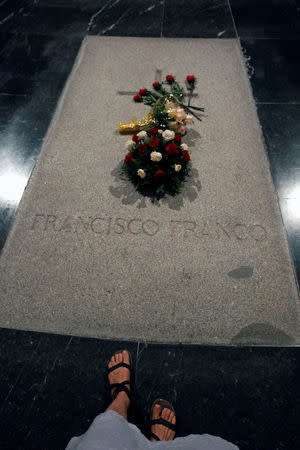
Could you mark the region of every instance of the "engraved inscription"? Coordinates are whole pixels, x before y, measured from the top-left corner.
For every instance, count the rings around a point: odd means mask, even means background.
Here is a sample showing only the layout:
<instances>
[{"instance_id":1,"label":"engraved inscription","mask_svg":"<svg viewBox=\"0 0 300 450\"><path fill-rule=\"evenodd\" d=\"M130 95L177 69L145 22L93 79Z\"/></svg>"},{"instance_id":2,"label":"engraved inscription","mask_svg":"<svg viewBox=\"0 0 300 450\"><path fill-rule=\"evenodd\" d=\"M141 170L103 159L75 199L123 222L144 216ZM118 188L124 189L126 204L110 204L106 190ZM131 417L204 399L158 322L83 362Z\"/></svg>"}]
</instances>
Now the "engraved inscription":
<instances>
[{"instance_id":1,"label":"engraved inscription","mask_svg":"<svg viewBox=\"0 0 300 450\"><path fill-rule=\"evenodd\" d=\"M233 239L240 241L249 240L262 241L267 238L267 231L262 225L256 224L245 224L241 223L221 225L219 222L198 224L194 221L188 221L170 220L170 236L176 236L182 235L186 238L190 236L198 239L203 238L218 239L222 238Z\"/></svg>"},{"instance_id":2,"label":"engraved inscription","mask_svg":"<svg viewBox=\"0 0 300 450\"><path fill-rule=\"evenodd\" d=\"M152 237L163 231L165 235L171 238L190 240L218 240L223 239L241 241L262 241L267 239L268 235L266 228L263 225L255 223L228 223L224 224L213 220L200 222L192 220L170 220L164 223L160 223L156 220L152 219L144 219L140 217L131 218L98 216L94 217L73 216L61 217L51 214L36 214L33 219L31 225L31 230L46 232L88 234L101 237L110 236L126 235L134 237L140 236L144 236Z\"/></svg>"}]
</instances>

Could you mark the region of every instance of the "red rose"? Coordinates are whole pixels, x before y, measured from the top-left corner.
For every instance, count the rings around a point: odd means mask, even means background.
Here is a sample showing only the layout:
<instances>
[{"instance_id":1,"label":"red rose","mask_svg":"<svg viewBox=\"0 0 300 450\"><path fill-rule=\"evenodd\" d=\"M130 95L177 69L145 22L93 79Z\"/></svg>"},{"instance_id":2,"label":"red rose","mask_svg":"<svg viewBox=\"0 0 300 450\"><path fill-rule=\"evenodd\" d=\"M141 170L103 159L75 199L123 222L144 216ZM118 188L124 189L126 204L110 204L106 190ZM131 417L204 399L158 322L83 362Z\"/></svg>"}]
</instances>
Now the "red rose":
<instances>
[{"instance_id":1,"label":"red rose","mask_svg":"<svg viewBox=\"0 0 300 450\"><path fill-rule=\"evenodd\" d=\"M190 161L190 156L187 150L183 150L182 154L183 158L186 162Z\"/></svg>"},{"instance_id":2,"label":"red rose","mask_svg":"<svg viewBox=\"0 0 300 450\"><path fill-rule=\"evenodd\" d=\"M127 165L131 164L133 161L133 155L130 153L129 153L125 156L124 163Z\"/></svg>"},{"instance_id":3,"label":"red rose","mask_svg":"<svg viewBox=\"0 0 300 450\"><path fill-rule=\"evenodd\" d=\"M156 81L157 82L152 83L154 84L152 85L155 90L159 90L160 88L160 83Z\"/></svg>"},{"instance_id":4,"label":"red rose","mask_svg":"<svg viewBox=\"0 0 300 450\"><path fill-rule=\"evenodd\" d=\"M147 145L143 144L140 144L138 148L139 153L144 154L147 150Z\"/></svg>"},{"instance_id":5,"label":"red rose","mask_svg":"<svg viewBox=\"0 0 300 450\"><path fill-rule=\"evenodd\" d=\"M169 156L174 156L179 154L179 152L176 144L174 143L170 143L172 144L168 144L165 148L165 149Z\"/></svg>"},{"instance_id":6,"label":"red rose","mask_svg":"<svg viewBox=\"0 0 300 450\"><path fill-rule=\"evenodd\" d=\"M194 84L196 80L196 77L193 75L188 75L186 78L187 82L190 84Z\"/></svg>"},{"instance_id":7,"label":"red rose","mask_svg":"<svg viewBox=\"0 0 300 450\"><path fill-rule=\"evenodd\" d=\"M159 143L159 140L155 138L153 138L149 141L149 145L151 148L155 148L158 147Z\"/></svg>"},{"instance_id":8,"label":"red rose","mask_svg":"<svg viewBox=\"0 0 300 450\"><path fill-rule=\"evenodd\" d=\"M133 97L133 98L135 102L141 102L142 100L142 96L138 94Z\"/></svg>"},{"instance_id":9,"label":"red rose","mask_svg":"<svg viewBox=\"0 0 300 450\"><path fill-rule=\"evenodd\" d=\"M139 90L139 95L142 96L146 95L147 93L147 89L144 88Z\"/></svg>"},{"instance_id":10,"label":"red rose","mask_svg":"<svg viewBox=\"0 0 300 450\"><path fill-rule=\"evenodd\" d=\"M162 179L162 177L163 179L165 175L164 171L160 170L159 170L154 174L154 178L158 181Z\"/></svg>"},{"instance_id":11,"label":"red rose","mask_svg":"<svg viewBox=\"0 0 300 450\"><path fill-rule=\"evenodd\" d=\"M177 143L181 143L181 135L177 134L176 133L174 139Z\"/></svg>"},{"instance_id":12,"label":"red rose","mask_svg":"<svg viewBox=\"0 0 300 450\"><path fill-rule=\"evenodd\" d=\"M170 84L174 83L175 79L173 75L167 75L166 78L167 82Z\"/></svg>"},{"instance_id":13,"label":"red rose","mask_svg":"<svg viewBox=\"0 0 300 450\"><path fill-rule=\"evenodd\" d=\"M137 144L139 141L139 136L138 138L137 133L135 133L132 137L132 141L136 142Z\"/></svg>"},{"instance_id":14,"label":"red rose","mask_svg":"<svg viewBox=\"0 0 300 450\"><path fill-rule=\"evenodd\" d=\"M151 129L150 129L148 133L150 135L157 134L158 133L158 129L159 128L155 127Z\"/></svg>"}]
</instances>

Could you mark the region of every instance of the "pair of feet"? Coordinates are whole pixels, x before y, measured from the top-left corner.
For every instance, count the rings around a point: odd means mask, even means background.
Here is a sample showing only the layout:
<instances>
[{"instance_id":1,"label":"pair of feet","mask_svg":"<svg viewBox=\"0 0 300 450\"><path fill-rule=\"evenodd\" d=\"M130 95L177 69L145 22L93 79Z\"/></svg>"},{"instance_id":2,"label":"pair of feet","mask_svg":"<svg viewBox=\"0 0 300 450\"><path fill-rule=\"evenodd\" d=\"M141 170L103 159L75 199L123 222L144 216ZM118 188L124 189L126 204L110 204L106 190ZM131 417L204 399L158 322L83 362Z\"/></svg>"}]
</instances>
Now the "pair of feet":
<instances>
[{"instance_id":1,"label":"pair of feet","mask_svg":"<svg viewBox=\"0 0 300 450\"><path fill-rule=\"evenodd\" d=\"M110 385L121 383L125 381L130 381L130 370L126 367L119 367L113 370L114 367L121 363L125 363L129 366L131 365L130 354L126 349L113 355L110 360L108 366L109 371L108 378ZM129 397L125 391L118 392L116 396L114 394L116 388L114 386L111 393L114 400L108 409L111 409L119 413L127 419L127 412L130 402ZM151 420L159 420L160 418L171 424L175 427L176 421L175 413L170 409L166 407L162 408L160 404L154 404L152 411L152 415ZM154 424L151 428L151 433L155 435L160 440L173 440L175 436L175 432L173 430L162 424ZM126 386L130 392L130 385L129 383ZM151 438L151 441L155 441L158 439Z\"/></svg>"}]
</instances>

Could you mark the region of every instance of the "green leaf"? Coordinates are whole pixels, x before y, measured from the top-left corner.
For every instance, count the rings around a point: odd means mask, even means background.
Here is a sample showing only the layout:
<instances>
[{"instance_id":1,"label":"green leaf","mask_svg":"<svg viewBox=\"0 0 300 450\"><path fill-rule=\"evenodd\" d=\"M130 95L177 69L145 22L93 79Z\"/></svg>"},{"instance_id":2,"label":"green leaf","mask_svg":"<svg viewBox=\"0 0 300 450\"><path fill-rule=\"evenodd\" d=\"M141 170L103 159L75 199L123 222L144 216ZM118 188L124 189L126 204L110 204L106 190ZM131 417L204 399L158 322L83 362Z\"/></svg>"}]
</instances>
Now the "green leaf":
<instances>
[{"instance_id":1,"label":"green leaf","mask_svg":"<svg viewBox=\"0 0 300 450\"><path fill-rule=\"evenodd\" d=\"M164 184L163 184L156 189L156 194L159 194L164 191Z\"/></svg>"},{"instance_id":2,"label":"green leaf","mask_svg":"<svg viewBox=\"0 0 300 450\"><path fill-rule=\"evenodd\" d=\"M160 98L164 97L163 96L163 94L158 91L151 91L151 95L157 99Z\"/></svg>"},{"instance_id":3,"label":"green leaf","mask_svg":"<svg viewBox=\"0 0 300 450\"><path fill-rule=\"evenodd\" d=\"M204 112L204 108L202 107L198 107L189 105L188 108L194 109L197 110Z\"/></svg>"}]
</instances>

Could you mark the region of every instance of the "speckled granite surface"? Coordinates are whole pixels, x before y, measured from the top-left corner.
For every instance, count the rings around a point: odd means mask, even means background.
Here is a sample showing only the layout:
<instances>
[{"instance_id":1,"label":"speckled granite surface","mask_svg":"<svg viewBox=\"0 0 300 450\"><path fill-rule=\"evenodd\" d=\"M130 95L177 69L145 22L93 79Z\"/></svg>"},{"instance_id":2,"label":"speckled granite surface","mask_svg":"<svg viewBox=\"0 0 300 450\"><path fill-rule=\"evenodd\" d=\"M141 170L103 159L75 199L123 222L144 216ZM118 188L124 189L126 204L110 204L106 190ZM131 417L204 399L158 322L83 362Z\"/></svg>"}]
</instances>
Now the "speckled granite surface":
<instances>
[{"instance_id":1,"label":"speckled granite surface","mask_svg":"<svg viewBox=\"0 0 300 450\"><path fill-rule=\"evenodd\" d=\"M1 258L1 313L0 326L88 336L155 341L221 344L234 343L288 344L298 342L298 299L294 276L276 197L265 155L255 108L237 41L233 40L187 39L146 39L99 37L86 37L54 117L35 169L26 190ZM152 84L156 69L173 73L181 80L190 72L198 76L199 102L206 107L206 117L189 132L184 141L194 149L192 156L193 172L181 195L153 204L136 193L130 184L119 179L117 172L127 138L115 132L118 121L141 116L148 110L145 106L132 103L130 97L118 94L119 90L134 90Z\"/></svg>"}]
</instances>

